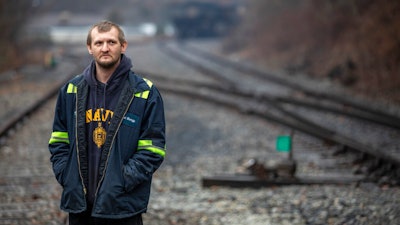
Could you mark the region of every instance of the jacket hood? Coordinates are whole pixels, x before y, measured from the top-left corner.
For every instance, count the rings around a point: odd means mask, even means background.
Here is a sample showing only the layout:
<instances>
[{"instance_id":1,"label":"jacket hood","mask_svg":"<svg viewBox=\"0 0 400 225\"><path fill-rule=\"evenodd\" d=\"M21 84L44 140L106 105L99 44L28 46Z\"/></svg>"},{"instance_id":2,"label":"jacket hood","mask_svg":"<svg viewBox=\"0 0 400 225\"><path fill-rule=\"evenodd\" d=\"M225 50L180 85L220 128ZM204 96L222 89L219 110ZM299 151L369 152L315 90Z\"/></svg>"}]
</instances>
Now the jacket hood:
<instances>
[{"instance_id":1,"label":"jacket hood","mask_svg":"<svg viewBox=\"0 0 400 225\"><path fill-rule=\"evenodd\" d=\"M111 91L116 89L121 82L120 81L128 76L128 71L132 68L132 64L131 59L123 54L121 54L121 59L120 63L105 85L104 84L98 81L95 76L96 66L96 64L94 60L90 63L88 67L83 72L85 79L91 87L107 85L107 91Z\"/></svg>"}]
</instances>

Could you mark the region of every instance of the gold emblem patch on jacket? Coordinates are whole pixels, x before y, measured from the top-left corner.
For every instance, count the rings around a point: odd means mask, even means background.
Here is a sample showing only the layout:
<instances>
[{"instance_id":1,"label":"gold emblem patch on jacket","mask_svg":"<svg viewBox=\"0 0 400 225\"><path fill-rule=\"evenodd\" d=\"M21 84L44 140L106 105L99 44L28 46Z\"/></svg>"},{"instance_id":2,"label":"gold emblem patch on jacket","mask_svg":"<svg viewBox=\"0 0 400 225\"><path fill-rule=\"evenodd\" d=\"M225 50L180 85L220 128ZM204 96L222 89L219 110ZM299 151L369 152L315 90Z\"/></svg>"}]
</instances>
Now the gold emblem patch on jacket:
<instances>
[{"instance_id":1,"label":"gold emblem patch on jacket","mask_svg":"<svg viewBox=\"0 0 400 225\"><path fill-rule=\"evenodd\" d=\"M102 126L101 122L99 122L98 125L98 127L94 129L93 136L93 140L99 149L105 143L106 135L106 131Z\"/></svg>"}]
</instances>

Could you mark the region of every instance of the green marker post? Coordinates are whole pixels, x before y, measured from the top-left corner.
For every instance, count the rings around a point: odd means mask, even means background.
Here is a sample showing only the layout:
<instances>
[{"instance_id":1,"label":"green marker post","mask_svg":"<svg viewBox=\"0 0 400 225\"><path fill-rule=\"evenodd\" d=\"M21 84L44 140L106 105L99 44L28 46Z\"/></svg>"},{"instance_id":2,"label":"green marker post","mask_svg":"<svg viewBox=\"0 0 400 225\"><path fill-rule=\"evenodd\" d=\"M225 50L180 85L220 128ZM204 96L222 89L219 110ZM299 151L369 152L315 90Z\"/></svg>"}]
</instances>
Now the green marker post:
<instances>
[{"instance_id":1,"label":"green marker post","mask_svg":"<svg viewBox=\"0 0 400 225\"><path fill-rule=\"evenodd\" d=\"M276 150L279 152L288 152L289 154L289 160L292 160L292 136L294 135L280 135L282 136L278 136L276 140ZM291 133L293 133L292 131Z\"/></svg>"}]
</instances>

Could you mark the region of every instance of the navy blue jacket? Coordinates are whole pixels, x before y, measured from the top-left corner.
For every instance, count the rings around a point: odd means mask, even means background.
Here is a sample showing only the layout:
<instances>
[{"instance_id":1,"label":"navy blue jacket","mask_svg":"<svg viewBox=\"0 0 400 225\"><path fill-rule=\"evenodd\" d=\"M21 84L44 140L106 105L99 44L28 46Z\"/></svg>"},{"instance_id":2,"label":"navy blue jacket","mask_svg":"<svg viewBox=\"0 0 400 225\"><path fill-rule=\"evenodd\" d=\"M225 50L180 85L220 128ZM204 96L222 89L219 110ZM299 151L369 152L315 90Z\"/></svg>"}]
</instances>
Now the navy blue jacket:
<instances>
[{"instance_id":1,"label":"navy blue jacket","mask_svg":"<svg viewBox=\"0 0 400 225\"><path fill-rule=\"evenodd\" d=\"M149 199L151 182L153 173L160 167L165 155L165 123L163 103L160 93L151 81L144 79L130 71L125 81L121 83L121 93L109 125L100 159L99 170L99 181L93 205L92 216L104 218L126 218L146 211ZM61 88L57 101L53 126L53 131L49 143L49 149L54 173L57 180L63 187L60 208L66 212L75 213L84 212L87 208L87 191L86 182L88 178L88 156L87 151L88 145L85 121L86 117L85 113L89 86L83 75L78 75Z\"/></svg>"}]
</instances>

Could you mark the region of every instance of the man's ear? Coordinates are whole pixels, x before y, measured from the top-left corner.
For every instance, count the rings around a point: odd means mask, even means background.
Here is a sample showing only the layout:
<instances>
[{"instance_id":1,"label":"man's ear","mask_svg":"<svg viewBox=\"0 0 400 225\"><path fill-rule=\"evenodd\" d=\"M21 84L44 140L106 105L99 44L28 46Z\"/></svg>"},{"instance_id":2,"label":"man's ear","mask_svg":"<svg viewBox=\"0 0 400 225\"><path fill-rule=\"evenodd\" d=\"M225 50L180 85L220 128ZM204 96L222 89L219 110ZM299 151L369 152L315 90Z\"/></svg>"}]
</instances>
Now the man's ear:
<instances>
[{"instance_id":1,"label":"man's ear","mask_svg":"<svg viewBox=\"0 0 400 225\"><path fill-rule=\"evenodd\" d=\"M87 47L89 54L91 54L92 56L93 53L90 45L87 45Z\"/></svg>"},{"instance_id":2,"label":"man's ear","mask_svg":"<svg viewBox=\"0 0 400 225\"><path fill-rule=\"evenodd\" d=\"M128 46L128 44L125 40L125 42L121 44L122 50L121 48L121 53L125 53L126 50Z\"/></svg>"}]
</instances>

